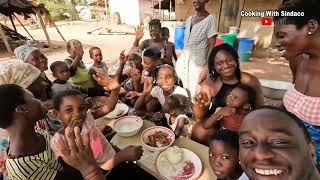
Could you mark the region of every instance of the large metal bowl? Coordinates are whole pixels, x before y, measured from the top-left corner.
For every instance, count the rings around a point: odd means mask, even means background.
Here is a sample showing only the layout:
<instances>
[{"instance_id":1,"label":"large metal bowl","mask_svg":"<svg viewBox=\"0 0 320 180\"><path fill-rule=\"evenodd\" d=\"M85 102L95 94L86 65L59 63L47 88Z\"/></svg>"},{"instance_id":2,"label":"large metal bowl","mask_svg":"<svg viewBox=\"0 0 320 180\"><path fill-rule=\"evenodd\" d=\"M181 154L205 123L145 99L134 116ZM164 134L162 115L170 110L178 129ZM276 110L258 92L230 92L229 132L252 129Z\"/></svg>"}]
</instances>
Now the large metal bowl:
<instances>
[{"instance_id":1,"label":"large metal bowl","mask_svg":"<svg viewBox=\"0 0 320 180\"><path fill-rule=\"evenodd\" d=\"M259 80L262 87L263 95L268 98L276 100L282 100L286 91L294 86L292 85L294 84L287 82L283 81L271 80L263 79L261 79Z\"/></svg>"}]
</instances>

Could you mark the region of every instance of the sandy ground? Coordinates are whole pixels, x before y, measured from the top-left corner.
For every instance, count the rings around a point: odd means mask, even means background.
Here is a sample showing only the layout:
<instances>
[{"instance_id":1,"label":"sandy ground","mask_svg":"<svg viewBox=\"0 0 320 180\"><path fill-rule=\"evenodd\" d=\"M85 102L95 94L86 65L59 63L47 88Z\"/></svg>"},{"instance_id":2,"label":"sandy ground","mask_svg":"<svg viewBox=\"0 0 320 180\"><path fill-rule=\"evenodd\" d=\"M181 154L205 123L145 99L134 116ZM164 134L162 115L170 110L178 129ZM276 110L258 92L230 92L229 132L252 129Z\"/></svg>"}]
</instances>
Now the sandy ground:
<instances>
[{"instance_id":1,"label":"sandy ground","mask_svg":"<svg viewBox=\"0 0 320 180\"><path fill-rule=\"evenodd\" d=\"M86 65L90 66L92 62L90 59L88 51L91 46L99 46L102 50L104 59L107 64L111 66L117 63L119 54L122 50L129 50L134 40L134 27L122 26L117 26L115 31L122 32L129 32L133 34L129 35L98 35L94 33L90 34L86 33L101 27L108 27L104 22L82 22L78 21L76 22L58 22L57 25L66 40L75 39L80 40L83 44L85 52L83 59ZM253 57L250 62L241 62L241 69L255 75L259 78L287 81L291 83L292 75L287 61L281 58L257 58ZM55 28L48 28L48 32L52 41L56 48L43 49L49 60L49 64L54 61L63 60L68 54L66 51L65 43L57 32ZM42 42L46 42L46 39L42 29L31 30L31 28L27 27L31 35L37 40ZM13 57L8 57L6 53L2 51L0 54L0 64L3 62L17 60ZM22 27L18 27L18 32L19 32L27 37L29 37ZM148 38L148 32L145 33L145 38ZM49 71L48 74L52 74Z\"/></svg>"}]
</instances>

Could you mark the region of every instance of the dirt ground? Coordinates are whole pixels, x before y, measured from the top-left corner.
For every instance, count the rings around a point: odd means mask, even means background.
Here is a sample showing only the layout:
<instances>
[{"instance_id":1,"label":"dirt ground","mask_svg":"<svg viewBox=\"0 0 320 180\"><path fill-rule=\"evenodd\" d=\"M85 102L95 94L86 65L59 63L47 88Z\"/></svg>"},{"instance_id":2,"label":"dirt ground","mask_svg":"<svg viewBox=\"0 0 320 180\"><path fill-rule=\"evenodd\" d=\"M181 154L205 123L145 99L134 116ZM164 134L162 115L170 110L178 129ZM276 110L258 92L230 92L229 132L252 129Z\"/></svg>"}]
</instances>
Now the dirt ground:
<instances>
[{"instance_id":1,"label":"dirt ground","mask_svg":"<svg viewBox=\"0 0 320 180\"><path fill-rule=\"evenodd\" d=\"M134 27L124 26L120 26L114 27L115 31L120 32L128 32L132 34L120 35L98 35L94 32L91 34L86 33L101 27L107 27L105 23L101 22L84 22L78 21L76 22L60 22L56 23L61 32L67 41L71 39L77 39L82 42L85 50L84 59L85 64L89 66L92 62L89 56L88 49L92 46L97 46L102 49L104 60L109 66L115 65L120 52L123 50L129 50L134 40ZM241 62L241 69L255 75L259 78L286 81L291 82L292 76L288 63L285 59L279 58L257 58L253 57L250 62ZM49 64L54 61L63 60L68 54L65 45L66 45L57 32L55 28L48 28L48 32L55 48L43 49L49 60ZM42 29L31 30L31 28L27 27L31 35L37 40L42 42L46 42L46 39ZM9 57L4 51L0 51L0 64L3 62L17 60L13 57ZM27 33L20 27L18 27L18 32L27 37L29 37ZM148 33L146 32L144 38L148 38ZM51 75L51 72L47 73Z\"/></svg>"}]
</instances>

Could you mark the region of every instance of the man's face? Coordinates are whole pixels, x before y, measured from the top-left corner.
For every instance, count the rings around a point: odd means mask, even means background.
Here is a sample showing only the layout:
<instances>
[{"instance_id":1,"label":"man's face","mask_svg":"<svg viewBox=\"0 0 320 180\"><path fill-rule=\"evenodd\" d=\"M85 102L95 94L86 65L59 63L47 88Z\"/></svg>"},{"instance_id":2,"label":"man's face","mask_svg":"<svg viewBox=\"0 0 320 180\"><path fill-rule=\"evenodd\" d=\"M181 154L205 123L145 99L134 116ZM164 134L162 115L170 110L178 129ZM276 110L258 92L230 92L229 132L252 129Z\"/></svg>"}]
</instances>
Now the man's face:
<instances>
[{"instance_id":1,"label":"man's face","mask_svg":"<svg viewBox=\"0 0 320 180\"><path fill-rule=\"evenodd\" d=\"M301 128L286 114L275 110L267 109L259 109L246 116L239 131L240 138L239 141L240 145L239 156L242 168L249 177L254 180L296 180L309 179L315 169L314 146L312 142L308 142Z\"/></svg>"}]
</instances>

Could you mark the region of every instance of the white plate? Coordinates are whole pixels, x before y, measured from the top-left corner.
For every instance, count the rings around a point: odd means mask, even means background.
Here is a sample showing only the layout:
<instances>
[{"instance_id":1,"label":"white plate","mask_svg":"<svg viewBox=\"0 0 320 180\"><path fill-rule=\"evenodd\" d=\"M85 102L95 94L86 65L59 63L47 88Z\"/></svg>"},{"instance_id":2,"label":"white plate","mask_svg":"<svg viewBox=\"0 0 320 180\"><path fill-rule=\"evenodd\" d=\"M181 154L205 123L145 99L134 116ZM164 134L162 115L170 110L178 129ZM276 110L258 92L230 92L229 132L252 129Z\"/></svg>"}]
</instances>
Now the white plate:
<instances>
[{"instance_id":1,"label":"white plate","mask_svg":"<svg viewBox=\"0 0 320 180\"><path fill-rule=\"evenodd\" d=\"M193 163L195 169L193 175L185 180L193 180L197 179L201 176L202 172L202 163L199 157L193 152L187 149L183 148L180 148L183 150L184 154L183 160L178 164L184 164L189 161ZM169 170L159 159L160 159L159 157L163 156L166 151L162 151L158 156L156 160L156 168L160 175L165 178L169 180L174 180L177 175L178 175L180 170L178 170L170 175L168 174ZM175 167L179 166L180 165L175 165Z\"/></svg>"},{"instance_id":2,"label":"white plate","mask_svg":"<svg viewBox=\"0 0 320 180\"><path fill-rule=\"evenodd\" d=\"M122 103L118 103L113 111L104 116L107 118L111 119L115 119L119 118L123 116L127 113L128 113L129 109L129 108L126 104Z\"/></svg>"}]
</instances>

